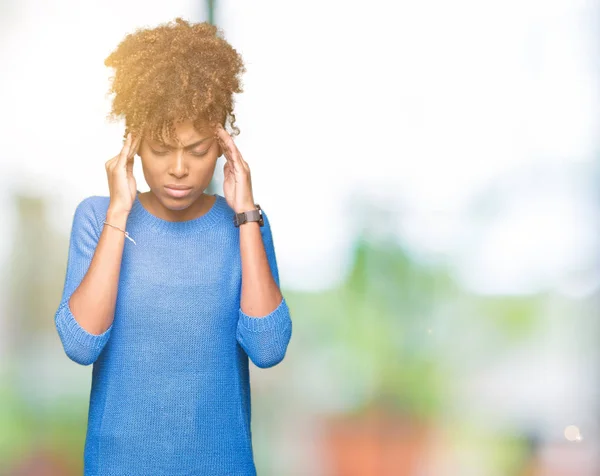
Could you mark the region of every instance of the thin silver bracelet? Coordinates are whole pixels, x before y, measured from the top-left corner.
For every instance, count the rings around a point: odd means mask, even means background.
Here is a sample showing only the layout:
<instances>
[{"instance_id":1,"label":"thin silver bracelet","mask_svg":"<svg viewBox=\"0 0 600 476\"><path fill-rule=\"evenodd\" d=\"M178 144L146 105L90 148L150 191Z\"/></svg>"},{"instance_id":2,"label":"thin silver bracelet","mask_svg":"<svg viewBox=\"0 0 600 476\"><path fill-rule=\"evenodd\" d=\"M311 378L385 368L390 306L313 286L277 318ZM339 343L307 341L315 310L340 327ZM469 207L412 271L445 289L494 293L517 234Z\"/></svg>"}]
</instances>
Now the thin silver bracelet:
<instances>
[{"instance_id":1,"label":"thin silver bracelet","mask_svg":"<svg viewBox=\"0 0 600 476\"><path fill-rule=\"evenodd\" d=\"M104 221L104 224L106 224L110 226L118 229L124 232L126 238L130 240L135 244L136 244L134 240L129 236L128 232L116 226L111 224L106 221Z\"/></svg>"}]
</instances>

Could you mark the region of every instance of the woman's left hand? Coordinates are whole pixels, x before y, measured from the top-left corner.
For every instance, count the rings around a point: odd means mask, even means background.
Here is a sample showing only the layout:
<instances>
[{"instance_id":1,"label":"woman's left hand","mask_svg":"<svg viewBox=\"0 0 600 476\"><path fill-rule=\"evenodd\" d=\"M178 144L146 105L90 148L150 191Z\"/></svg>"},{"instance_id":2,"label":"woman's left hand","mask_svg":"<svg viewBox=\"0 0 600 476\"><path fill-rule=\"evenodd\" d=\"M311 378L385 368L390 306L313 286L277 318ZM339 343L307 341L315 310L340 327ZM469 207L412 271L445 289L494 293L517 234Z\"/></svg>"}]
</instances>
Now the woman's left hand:
<instances>
[{"instance_id":1,"label":"woman's left hand","mask_svg":"<svg viewBox=\"0 0 600 476\"><path fill-rule=\"evenodd\" d=\"M226 201L235 213L239 213L255 209L251 180L250 168L243 158L229 133L223 128L221 124L217 124L216 129L216 135L220 147L227 160L223 168L224 174L224 181L223 188Z\"/></svg>"}]
</instances>

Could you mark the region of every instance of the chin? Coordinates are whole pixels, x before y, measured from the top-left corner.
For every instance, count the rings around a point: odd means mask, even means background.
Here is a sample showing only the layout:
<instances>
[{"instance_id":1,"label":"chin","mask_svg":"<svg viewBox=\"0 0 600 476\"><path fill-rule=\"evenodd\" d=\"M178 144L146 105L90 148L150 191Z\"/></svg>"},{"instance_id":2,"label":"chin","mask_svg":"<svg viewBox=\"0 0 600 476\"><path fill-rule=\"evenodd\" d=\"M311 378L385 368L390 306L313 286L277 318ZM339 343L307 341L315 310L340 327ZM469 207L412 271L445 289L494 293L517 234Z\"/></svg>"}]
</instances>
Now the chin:
<instances>
[{"instance_id":1,"label":"chin","mask_svg":"<svg viewBox=\"0 0 600 476\"><path fill-rule=\"evenodd\" d=\"M195 199L193 193L186 197L178 198L173 197L165 193L163 193L159 196L159 200L164 207L171 210L180 210L184 209L188 207L193 203Z\"/></svg>"}]
</instances>

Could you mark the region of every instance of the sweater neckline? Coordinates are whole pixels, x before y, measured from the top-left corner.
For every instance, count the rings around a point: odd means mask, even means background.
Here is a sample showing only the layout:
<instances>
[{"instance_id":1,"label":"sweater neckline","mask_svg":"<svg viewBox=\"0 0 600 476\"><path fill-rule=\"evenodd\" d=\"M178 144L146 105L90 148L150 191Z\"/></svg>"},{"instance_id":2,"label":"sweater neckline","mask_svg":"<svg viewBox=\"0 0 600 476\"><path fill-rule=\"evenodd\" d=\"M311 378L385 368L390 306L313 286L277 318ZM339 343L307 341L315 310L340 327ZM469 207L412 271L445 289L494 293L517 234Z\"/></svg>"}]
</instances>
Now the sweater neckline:
<instances>
[{"instance_id":1,"label":"sweater neckline","mask_svg":"<svg viewBox=\"0 0 600 476\"><path fill-rule=\"evenodd\" d=\"M158 217L149 212L142 204L139 199L140 190L136 190L136 195L130 215L134 215L138 218L139 222L155 230L185 234L186 233L205 230L211 227L220 221L225 216L226 204L225 198L216 193L212 195L216 197L212 206L205 214L193 219L181 221L169 221Z\"/></svg>"}]
</instances>

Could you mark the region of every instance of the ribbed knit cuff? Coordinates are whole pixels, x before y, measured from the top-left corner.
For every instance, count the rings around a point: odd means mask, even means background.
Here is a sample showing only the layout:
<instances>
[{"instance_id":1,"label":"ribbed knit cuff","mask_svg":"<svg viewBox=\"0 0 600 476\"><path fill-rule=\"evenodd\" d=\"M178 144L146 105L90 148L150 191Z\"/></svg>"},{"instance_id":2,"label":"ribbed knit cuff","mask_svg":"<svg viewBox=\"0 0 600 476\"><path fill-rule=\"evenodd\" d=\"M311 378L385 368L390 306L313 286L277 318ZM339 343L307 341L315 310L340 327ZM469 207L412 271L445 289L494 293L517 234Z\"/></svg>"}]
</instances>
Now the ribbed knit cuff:
<instances>
[{"instance_id":1,"label":"ribbed knit cuff","mask_svg":"<svg viewBox=\"0 0 600 476\"><path fill-rule=\"evenodd\" d=\"M56 316L56 324L64 339L74 341L84 348L96 351L101 350L109 339L112 328L112 324L106 331L99 335L90 333L82 327L75 318L70 308L68 298L59 307Z\"/></svg>"},{"instance_id":2,"label":"ribbed knit cuff","mask_svg":"<svg viewBox=\"0 0 600 476\"><path fill-rule=\"evenodd\" d=\"M288 305L283 297L282 300L276 309L264 317L254 317L246 314L239 308L240 324L250 331L255 332L259 332L273 329L282 330L291 324L291 320Z\"/></svg>"}]
</instances>

